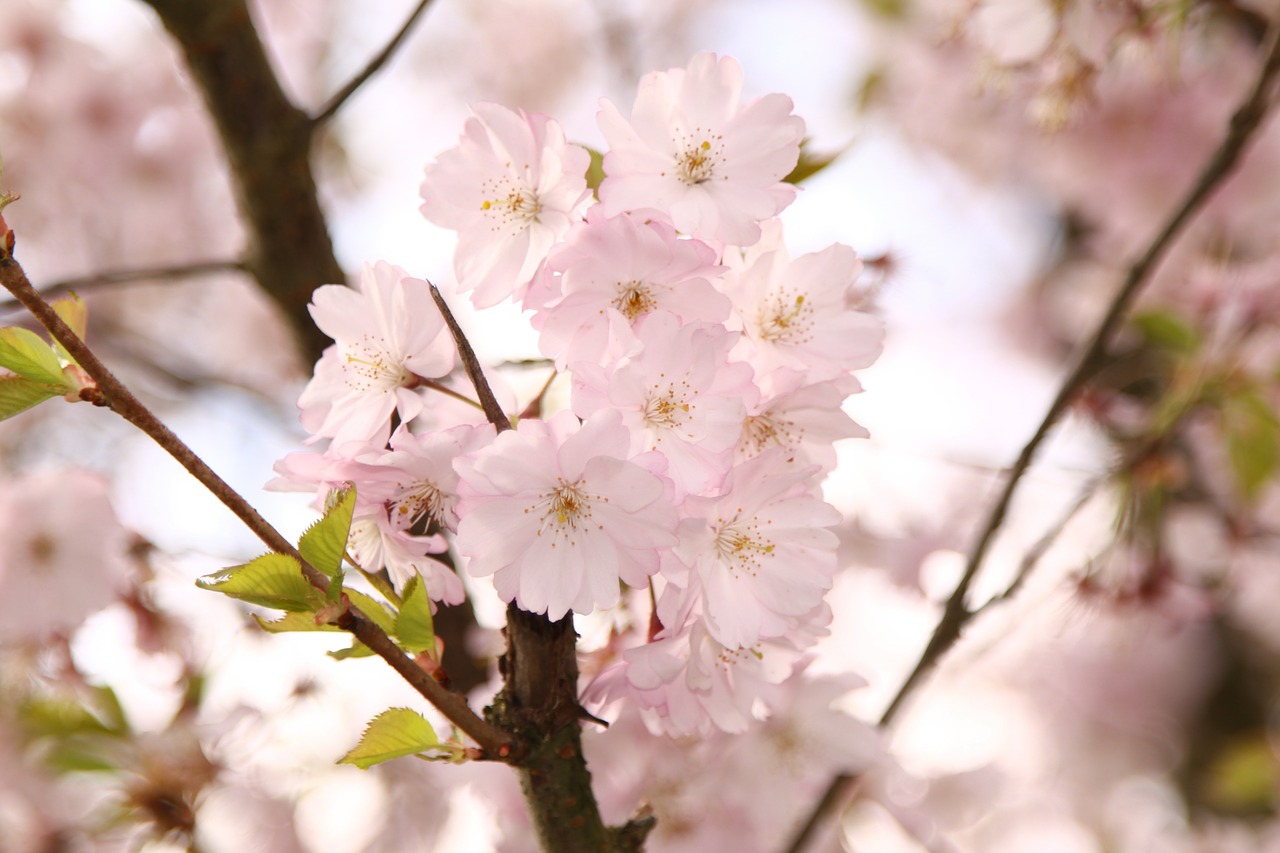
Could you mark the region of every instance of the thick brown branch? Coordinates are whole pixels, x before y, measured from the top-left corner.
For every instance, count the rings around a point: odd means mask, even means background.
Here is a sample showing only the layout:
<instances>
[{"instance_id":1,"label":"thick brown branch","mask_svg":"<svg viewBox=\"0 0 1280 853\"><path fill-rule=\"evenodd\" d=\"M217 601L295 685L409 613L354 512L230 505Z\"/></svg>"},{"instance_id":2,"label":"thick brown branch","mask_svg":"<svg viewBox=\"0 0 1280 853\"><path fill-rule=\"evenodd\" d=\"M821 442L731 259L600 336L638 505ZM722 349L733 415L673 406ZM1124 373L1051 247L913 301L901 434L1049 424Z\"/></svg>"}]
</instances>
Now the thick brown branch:
<instances>
[{"instance_id":1,"label":"thick brown branch","mask_svg":"<svg viewBox=\"0 0 1280 853\"><path fill-rule=\"evenodd\" d=\"M533 747L518 765L522 788L541 848L547 851L609 851L609 833L602 820L590 786L591 777L581 750L580 709L577 693L576 633L569 615L554 623L544 615L530 613L510 604L507 610L507 651L500 665L506 686L491 708L496 723Z\"/></svg>"},{"instance_id":2,"label":"thick brown branch","mask_svg":"<svg viewBox=\"0 0 1280 853\"><path fill-rule=\"evenodd\" d=\"M306 308L316 286L347 280L335 257L324 215L319 205L310 160L313 121L286 98L269 63L244 0L146 0L181 47L186 61L219 131L249 234L245 265L266 293L279 305L294 328L306 357L315 361L329 342L310 321Z\"/></svg>"},{"instance_id":3,"label":"thick brown branch","mask_svg":"<svg viewBox=\"0 0 1280 853\"><path fill-rule=\"evenodd\" d=\"M307 580L322 591L328 591L329 579L308 563L290 542L269 524L249 503L204 462L119 381L31 285L21 267L9 251L0 251L0 283L39 320L97 385L95 403L106 406L153 439L226 506L273 551L296 558ZM511 736L474 714L463 696L446 689L405 655L383 631L353 606L340 617L339 626L349 631L390 664L412 686L482 747L489 757L505 759L512 757L517 746Z\"/></svg>"},{"instance_id":4,"label":"thick brown branch","mask_svg":"<svg viewBox=\"0 0 1280 853\"><path fill-rule=\"evenodd\" d=\"M1225 138L1203 167L1194 185L1139 258L1129 267L1126 277L1098 325L1086 343L1033 436L1022 449L1014 463L969 556L964 573L947 602L935 630L917 662L881 716L880 726L890 725L915 689L959 638L964 627L975 613L966 603L967 594L995 536L1003 524L1015 491L1031 465L1036 453L1065 411L1093 374L1136 297L1176 237L1235 168L1262 123L1273 100L1276 77L1280 72L1280 25L1274 25L1267 39L1262 64L1254 84L1230 120ZM787 849L796 853L804 848L811 835L842 799L853 779L843 775L834 779Z\"/></svg>"}]
</instances>

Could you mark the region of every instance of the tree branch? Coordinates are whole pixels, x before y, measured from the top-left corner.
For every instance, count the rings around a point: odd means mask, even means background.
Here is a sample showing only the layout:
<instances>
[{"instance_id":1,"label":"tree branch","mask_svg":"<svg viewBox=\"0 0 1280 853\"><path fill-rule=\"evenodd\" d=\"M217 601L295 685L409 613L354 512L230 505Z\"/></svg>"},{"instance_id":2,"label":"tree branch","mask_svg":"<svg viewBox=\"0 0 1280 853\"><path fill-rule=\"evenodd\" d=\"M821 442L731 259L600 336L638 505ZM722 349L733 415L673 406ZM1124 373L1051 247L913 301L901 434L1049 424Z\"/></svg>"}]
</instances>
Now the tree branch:
<instances>
[{"instance_id":1,"label":"tree branch","mask_svg":"<svg viewBox=\"0 0 1280 853\"><path fill-rule=\"evenodd\" d=\"M1124 281L1063 383L1036 431L1018 455L969 556L964 573L945 605L942 615L918 661L881 716L879 725L888 727L919 684L960 637L962 629L975 613L966 606L967 593L997 532L1002 526L1014 494L1036 453L1081 388L1088 382L1135 298L1176 237L1236 166L1267 114L1280 65L1280 24L1275 24L1268 35L1263 60L1255 82L1229 122L1225 138L1202 169L1194 185L1140 257L1130 266ZM853 778L846 775L836 776L787 849L796 853L804 848L813 832L839 803Z\"/></svg>"},{"instance_id":2,"label":"tree branch","mask_svg":"<svg viewBox=\"0 0 1280 853\"><path fill-rule=\"evenodd\" d=\"M432 296L443 317L456 345L465 370L475 389L481 406L487 418L499 432L512 428L511 423L502 409L483 374L483 370L468 340L436 286L429 282Z\"/></svg>"},{"instance_id":3,"label":"tree branch","mask_svg":"<svg viewBox=\"0 0 1280 853\"><path fill-rule=\"evenodd\" d=\"M110 270L58 281L41 289L40 293L47 298L103 285L123 284L141 281L169 281L225 272L248 272L247 264L240 260L223 260L192 263L170 266L130 269ZM0 308L6 308L8 303L17 300L0 300Z\"/></svg>"},{"instance_id":4,"label":"tree branch","mask_svg":"<svg viewBox=\"0 0 1280 853\"><path fill-rule=\"evenodd\" d=\"M305 579L323 592L328 590L329 579L308 563L294 546L164 424L120 382L31 285L20 265L12 256L10 244L0 252L0 281L39 321L97 385L96 389L85 389L81 396L88 402L107 407L153 439L229 509L272 551L289 555L299 562ZM516 756L518 745L510 735L474 714L463 696L446 689L404 654L377 625L353 606L339 617L338 623L385 660L421 694L479 744L488 757L508 760Z\"/></svg>"},{"instance_id":5,"label":"tree branch","mask_svg":"<svg viewBox=\"0 0 1280 853\"><path fill-rule=\"evenodd\" d=\"M387 63L405 40L413 26L433 0L421 0L399 30L381 51L369 63L335 94L311 117L313 130L327 123L358 90Z\"/></svg>"},{"instance_id":6,"label":"tree branch","mask_svg":"<svg viewBox=\"0 0 1280 853\"><path fill-rule=\"evenodd\" d=\"M323 284L345 282L346 276L335 257L324 214L320 207L310 160L313 120L287 99L268 60L244 0L142 0L152 7L180 46L222 140L249 237L245 266L265 292L280 306L293 327L305 357L314 362L330 341L309 320L306 308L316 287Z\"/></svg>"}]
</instances>

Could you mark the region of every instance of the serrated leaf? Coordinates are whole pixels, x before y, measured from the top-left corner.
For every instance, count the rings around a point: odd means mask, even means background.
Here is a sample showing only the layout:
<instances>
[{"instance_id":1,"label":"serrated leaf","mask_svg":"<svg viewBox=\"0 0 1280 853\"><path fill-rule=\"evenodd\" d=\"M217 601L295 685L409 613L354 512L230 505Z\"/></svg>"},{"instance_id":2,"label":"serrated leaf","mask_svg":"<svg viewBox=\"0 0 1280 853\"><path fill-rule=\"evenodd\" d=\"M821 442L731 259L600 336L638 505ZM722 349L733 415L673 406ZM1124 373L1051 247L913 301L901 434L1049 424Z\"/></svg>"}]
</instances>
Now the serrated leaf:
<instances>
[{"instance_id":1,"label":"serrated leaf","mask_svg":"<svg viewBox=\"0 0 1280 853\"><path fill-rule=\"evenodd\" d=\"M81 340L85 339L87 328L87 306L75 293L65 296L52 302L51 306L58 315ZM54 340L53 347L64 363L75 363L75 361L62 345Z\"/></svg>"},{"instance_id":2,"label":"serrated leaf","mask_svg":"<svg viewBox=\"0 0 1280 853\"><path fill-rule=\"evenodd\" d=\"M1229 399L1224 409L1226 447L1231 468L1239 489L1246 500L1252 501L1280 468L1280 421L1261 397L1251 392L1246 392Z\"/></svg>"},{"instance_id":3,"label":"serrated leaf","mask_svg":"<svg viewBox=\"0 0 1280 853\"><path fill-rule=\"evenodd\" d=\"M380 714L370 722L357 746L340 759L339 763L352 764L362 769L399 757L420 753L437 746L439 741L430 723L418 713L406 708L392 708Z\"/></svg>"},{"instance_id":4,"label":"serrated leaf","mask_svg":"<svg viewBox=\"0 0 1280 853\"><path fill-rule=\"evenodd\" d=\"M395 635L395 615L384 605L368 595L347 588L346 593L350 602L387 634L393 636Z\"/></svg>"},{"instance_id":5,"label":"serrated leaf","mask_svg":"<svg viewBox=\"0 0 1280 853\"><path fill-rule=\"evenodd\" d=\"M353 640L352 645L346 648L333 651L327 652L328 656L336 660L342 660L362 658L374 655L374 651L361 642Z\"/></svg>"},{"instance_id":6,"label":"serrated leaf","mask_svg":"<svg viewBox=\"0 0 1280 853\"><path fill-rule=\"evenodd\" d=\"M303 578L299 563L292 556L276 553L268 553L246 564L229 568L198 579L196 584L204 589L219 592L234 598L266 607L288 611L304 611L313 610L322 603L320 593Z\"/></svg>"},{"instance_id":7,"label":"serrated leaf","mask_svg":"<svg viewBox=\"0 0 1280 853\"><path fill-rule=\"evenodd\" d=\"M599 151L590 147L584 146L590 155L590 162L585 177L588 186L598 199L598 190L606 175L603 169L603 154Z\"/></svg>"},{"instance_id":8,"label":"serrated leaf","mask_svg":"<svg viewBox=\"0 0 1280 853\"><path fill-rule=\"evenodd\" d=\"M0 365L18 375L34 381L64 387L66 383L59 361L52 347L35 333L18 327L0 328Z\"/></svg>"},{"instance_id":9,"label":"serrated leaf","mask_svg":"<svg viewBox=\"0 0 1280 853\"><path fill-rule=\"evenodd\" d=\"M263 618L257 614L253 614L253 618L262 629L270 633L303 632L334 632L342 630L333 625L323 624L317 624L314 613L308 612L287 612L281 618L273 620Z\"/></svg>"},{"instance_id":10,"label":"serrated leaf","mask_svg":"<svg viewBox=\"0 0 1280 853\"><path fill-rule=\"evenodd\" d=\"M435 649L435 639L431 606L425 587L419 576L414 575L405 586L401 608L395 623L395 635L404 649L413 654Z\"/></svg>"},{"instance_id":11,"label":"serrated leaf","mask_svg":"<svg viewBox=\"0 0 1280 853\"><path fill-rule=\"evenodd\" d=\"M1151 310L1134 315L1131 322L1147 344L1181 354L1193 354L1201 345L1201 336L1195 329L1174 313L1162 310Z\"/></svg>"},{"instance_id":12,"label":"serrated leaf","mask_svg":"<svg viewBox=\"0 0 1280 853\"><path fill-rule=\"evenodd\" d=\"M308 528L299 541L299 551L310 564L333 581L341 577L341 569L356 500L356 491L353 485L342 492L338 499L322 518ZM330 599L334 600L341 589L339 584Z\"/></svg>"},{"instance_id":13,"label":"serrated leaf","mask_svg":"<svg viewBox=\"0 0 1280 853\"><path fill-rule=\"evenodd\" d=\"M66 391L65 387L55 386L47 383L39 382L20 376L0 376L0 421L14 416L52 398L62 396Z\"/></svg>"}]
</instances>

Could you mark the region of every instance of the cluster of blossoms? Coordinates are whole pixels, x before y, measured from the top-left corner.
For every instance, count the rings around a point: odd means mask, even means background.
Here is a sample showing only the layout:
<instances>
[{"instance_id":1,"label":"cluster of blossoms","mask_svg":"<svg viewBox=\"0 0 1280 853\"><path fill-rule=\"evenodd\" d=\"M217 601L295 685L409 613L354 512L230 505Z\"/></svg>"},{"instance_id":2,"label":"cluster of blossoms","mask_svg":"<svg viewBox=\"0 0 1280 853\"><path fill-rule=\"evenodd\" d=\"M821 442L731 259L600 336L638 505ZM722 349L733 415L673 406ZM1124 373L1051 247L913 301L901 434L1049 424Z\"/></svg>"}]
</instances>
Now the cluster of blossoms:
<instances>
[{"instance_id":1,"label":"cluster of blossoms","mask_svg":"<svg viewBox=\"0 0 1280 853\"><path fill-rule=\"evenodd\" d=\"M434 600L454 604L465 595L460 579L437 556L452 545L470 576L487 577L504 600L554 619L618 605L621 582L650 593L654 612L645 629L610 644L614 657L589 690L595 701L634 700L651 726L675 733L744 729L762 692L790 676L797 656L823 632L829 614L823 599L836 570L836 510L821 500L820 481L835 464L834 440L866 434L840 407L860 386L850 372L870 365L881 349L881 323L858 309L860 260L844 245L792 259L775 218L796 194L783 179L797 164L804 125L778 93L742 103L742 70L734 60L704 53L683 68L645 77L629 119L606 100L598 120L607 144L597 202L587 182L590 153L568 142L556 121L490 104L475 105L459 144L428 167L421 189L425 217L458 233L457 284L481 308L514 298L531 314L548 367L569 381L568 409L544 413L542 396L523 407L513 429L500 432L456 399L471 393L456 380L456 348L427 284L384 262L365 268L358 290L330 284L317 291L311 313L333 340L299 402L304 424L327 451L290 456L277 467L286 485L327 490L355 482L359 501L348 550L368 570L385 569L398 585L417 572Z\"/></svg>"}]
</instances>

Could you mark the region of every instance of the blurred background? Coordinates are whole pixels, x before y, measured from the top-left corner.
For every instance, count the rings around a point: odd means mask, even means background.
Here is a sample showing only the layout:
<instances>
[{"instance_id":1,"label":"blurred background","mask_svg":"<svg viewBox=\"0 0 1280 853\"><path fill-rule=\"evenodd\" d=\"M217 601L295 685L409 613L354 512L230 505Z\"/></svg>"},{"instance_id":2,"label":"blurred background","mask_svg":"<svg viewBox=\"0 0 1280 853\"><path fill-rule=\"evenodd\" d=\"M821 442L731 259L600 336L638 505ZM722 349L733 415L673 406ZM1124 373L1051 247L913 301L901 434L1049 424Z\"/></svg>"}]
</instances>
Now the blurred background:
<instances>
[{"instance_id":1,"label":"blurred background","mask_svg":"<svg viewBox=\"0 0 1280 853\"><path fill-rule=\"evenodd\" d=\"M452 292L452 237L417 213L423 165L456 142L471 103L487 100L555 116L573 142L602 147L594 117L603 96L628 109L640 77L708 49L736 57L746 70L746 97L785 92L808 125L806 151L823 164L782 217L793 256L841 241L862 254L889 332L884 353L846 407L872 438L842 443L826 497L846 514L832 628L809 667L853 720L873 724L920 653L1008 466L1030 436L1125 272L1195 180L1255 75L1274 4L1213 0L919 0L435 1L394 58L347 103L313 149L320 196L342 268L385 259ZM1273 125L1175 247L1024 482L970 601L976 605L1026 581L981 615L894 727L884 774L845 810L829 850L1279 851L1275 709L1280 600L1276 543L1280 279L1280 132ZM363 851L524 849L518 794L504 767L443 767L404 759L368 772L334 765L372 715L418 699L379 663L332 661L327 636L265 636L235 604L196 589L193 578L257 555L256 540L145 438L105 411L53 401L0 425L0 763L0 850ZM0 10L0 187L23 197L4 214L18 238L16 255L39 289L74 283L89 306L89 343L166 421L290 538L316 518L306 496L263 492L274 461L302 446L295 402L312 366L293 343L290 317L232 265L246 240L221 146L179 52L147 5L133 0L6 0ZM649 849L780 849L831 772L818 761L784 769L802 781L760 830L697 755L729 745L651 745L647 763L632 755L646 734L622 721L591 749L602 801L620 820L643 798L661 819ZM313 111L383 47L416 4L404 0L258 0L250 9L288 96ZM526 319L510 305L475 313L464 297L450 299L484 361L512 361L538 354ZM50 540L90 543L76 571L41 578L35 558ZM476 655L496 653L502 608L476 584ZM728 764L783 784L771 751L744 748ZM164 272L93 280L105 270ZM31 324L6 302L4 324ZM200 261L218 270L171 273Z\"/></svg>"}]
</instances>

